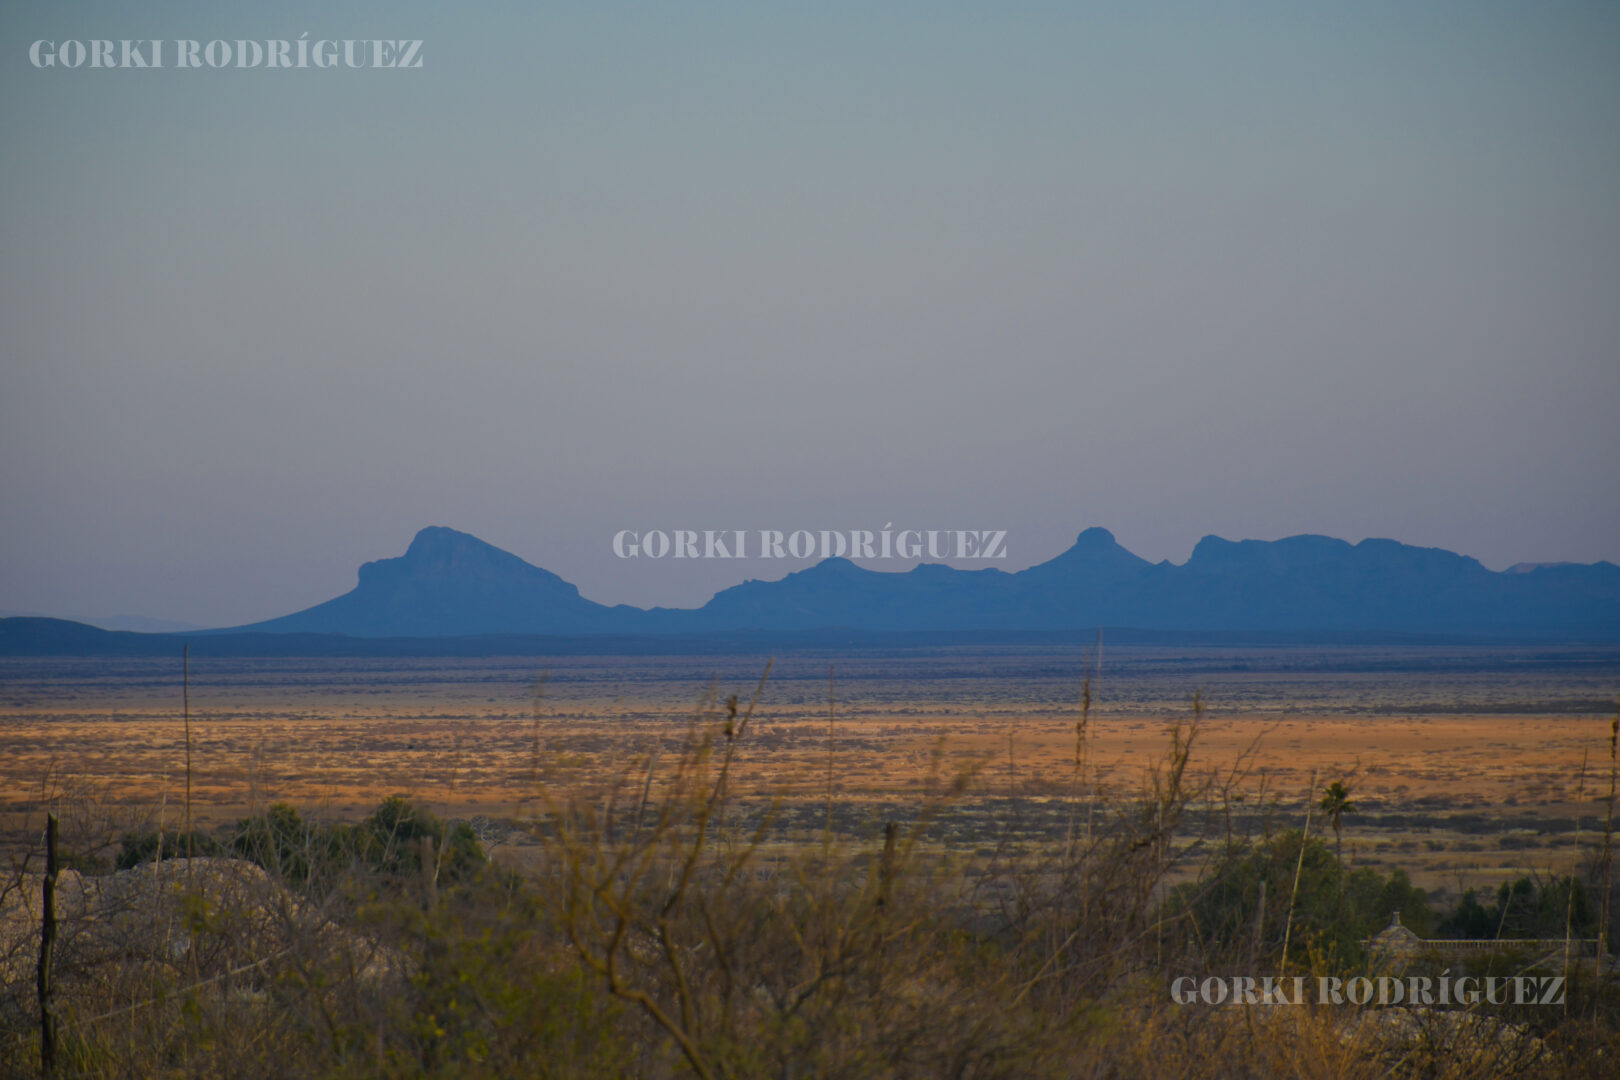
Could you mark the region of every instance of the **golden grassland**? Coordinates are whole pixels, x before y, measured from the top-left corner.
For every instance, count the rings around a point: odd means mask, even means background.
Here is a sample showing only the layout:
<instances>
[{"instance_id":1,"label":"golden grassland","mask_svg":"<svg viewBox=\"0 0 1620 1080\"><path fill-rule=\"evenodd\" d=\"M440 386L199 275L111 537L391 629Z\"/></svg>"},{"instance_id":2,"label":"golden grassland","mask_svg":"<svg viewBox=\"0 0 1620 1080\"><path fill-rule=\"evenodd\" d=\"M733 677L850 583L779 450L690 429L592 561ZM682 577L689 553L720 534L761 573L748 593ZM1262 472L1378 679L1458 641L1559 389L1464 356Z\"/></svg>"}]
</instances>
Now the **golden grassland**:
<instances>
[{"instance_id":1,"label":"golden grassland","mask_svg":"<svg viewBox=\"0 0 1620 1080\"><path fill-rule=\"evenodd\" d=\"M900 804L923 795L940 774L977 762L979 798L1008 798L1032 805L1075 793L1075 723L1080 682L1097 674L1086 753L1088 790L1105 799L1129 796L1164 750L1166 721L1185 715L1192 691L1202 692L1210 710L1193 757L1197 768L1241 776L1237 787L1282 819L1302 815L1311 783L1346 778L1362 811L1351 818L1347 852L1365 865L1401 865L1431 889L1490 884L1526 872L1556 872L1570 859L1580 818L1598 814L1596 765L1583 772L1583 757L1600 758L1613 709L1600 710L1613 656L1413 650L1201 650L1112 649L1103 664L1069 651L965 651L846 657L799 657L779 664L762 697L736 794L819 804L830 794L842 806ZM335 818L362 815L386 795L405 792L453 817L517 815L541 787L613 774L650 747L676 741L703 696L750 692L764 661L749 657L570 657L533 660L193 661L190 685L194 812L199 823L217 826L277 800ZM185 757L178 664L171 661L11 661L0 706L0 811L15 821L53 786L76 785L141 821L179 805Z\"/></svg>"}]
</instances>

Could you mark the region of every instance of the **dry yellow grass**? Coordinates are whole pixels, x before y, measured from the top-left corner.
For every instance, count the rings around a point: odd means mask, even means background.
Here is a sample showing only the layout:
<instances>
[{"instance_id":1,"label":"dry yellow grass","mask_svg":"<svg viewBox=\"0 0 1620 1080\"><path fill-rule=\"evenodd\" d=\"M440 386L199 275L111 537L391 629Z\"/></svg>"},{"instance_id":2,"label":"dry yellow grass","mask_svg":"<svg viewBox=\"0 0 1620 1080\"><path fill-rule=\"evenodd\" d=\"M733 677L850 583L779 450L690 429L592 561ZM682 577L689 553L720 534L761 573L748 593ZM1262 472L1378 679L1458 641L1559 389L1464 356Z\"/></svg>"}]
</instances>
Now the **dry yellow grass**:
<instances>
[{"instance_id":1,"label":"dry yellow grass","mask_svg":"<svg viewBox=\"0 0 1620 1080\"><path fill-rule=\"evenodd\" d=\"M1500 676L1487 666L1402 674L1326 669L1233 672L1142 652L1112 659L1091 721L1086 782L1110 798L1134 792L1146 765L1163 755L1165 720L1185 713L1189 688L1204 684L1212 704L1194 765L1225 772L1245 762L1244 791L1277 799L1280 812L1302 809L1309 780L1345 777L1366 813L1350 820L1348 850L1359 859L1404 865L1430 883L1466 876L1484 884L1524 870L1563 866L1576 813L1593 822L1598 764L1593 764L1582 806L1575 805L1582 755L1604 758L1610 714L1571 710L1569 695L1593 697L1609 675ZM762 663L748 658L583 658L549 660L193 661L194 810L202 825L226 822L277 799L337 817L363 813L388 794L408 793L454 816L511 814L534 793L537 762L543 782L570 782L616 772L658 742L677 739L702 694L750 693ZM914 800L935 777L969 760L983 763L979 792L1037 799L1074 793L1074 724L1083 660L1016 656L872 657L842 662L831 747L833 794L847 803ZM100 800L148 812L160 804L178 808L185 764L177 663L13 663L0 707L0 812L10 817L66 778L97 789ZM737 782L739 796L769 792L803 800L824 799L828 782L827 660L783 664L766 690ZM1379 815L1459 812L1558 822L1558 834L1505 850L1495 840L1378 824ZM532 679L541 667L553 670L535 710ZM1512 712L1515 699L1548 707ZM1466 712L1470 699L1493 711Z\"/></svg>"},{"instance_id":2,"label":"dry yellow grass","mask_svg":"<svg viewBox=\"0 0 1620 1080\"><path fill-rule=\"evenodd\" d=\"M369 710L314 710L299 716L253 712L194 718L195 798L199 807L234 811L256 798L357 808L404 789L455 807L499 809L529 795L536 724L532 717L510 709L456 716L439 700ZM1556 716L1262 716L1238 714L1212 717L1199 749L1198 762L1225 771L1252 749L1254 778L1276 792L1301 791L1313 772L1332 777L1358 768L1357 794L1397 805L1441 798L1447 806L1516 804L1561 813L1575 797L1582 752L1599 747L1607 735L1607 718ZM850 797L900 795L921 790L939 745L949 759L984 759L992 777L1009 772L1021 793L1066 793L1073 773L1073 720L1036 714L984 717L946 713L876 713L837 716L832 733L835 792ZM51 771L111 785L115 799L155 801L166 784L173 798L185 764L179 714L139 713L113 717L0 715L0 798L8 806L32 800ZM594 772L680 730L681 711L653 719L628 717L610 700L556 717L543 714L538 731L548 769ZM751 785L791 793L818 794L825 790L829 727L825 715L772 717L767 709L749 749ZM1101 712L1092 716L1091 764L1103 790L1133 789L1142 767L1163 749L1163 721Z\"/></svg>"}]
</instances>

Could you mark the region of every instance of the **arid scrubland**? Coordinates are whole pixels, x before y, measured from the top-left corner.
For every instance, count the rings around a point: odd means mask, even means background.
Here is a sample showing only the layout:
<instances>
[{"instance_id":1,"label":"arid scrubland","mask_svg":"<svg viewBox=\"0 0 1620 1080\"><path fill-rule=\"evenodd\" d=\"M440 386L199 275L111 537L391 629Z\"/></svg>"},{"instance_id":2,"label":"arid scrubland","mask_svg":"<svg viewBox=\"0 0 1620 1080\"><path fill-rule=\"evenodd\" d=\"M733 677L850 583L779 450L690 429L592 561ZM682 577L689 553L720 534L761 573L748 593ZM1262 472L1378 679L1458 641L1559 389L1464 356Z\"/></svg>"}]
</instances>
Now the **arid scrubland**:
<instances>
[{"instance_id":1,"label":"arid scrubland","mask_svg":"<svg viewBox=\"0 0 1620 1080\"><path fill-rule=\"evenodd\" d=\"M1422 937L1604 938L1612 926L1613 706L1597 711L1615 658L1554 659L1510 676L1472 656L1407 667L1368 654L1268 657L1141 652L1095 660L1041 655L788 660L769 672L753 658L591 659L367 665L223 662L193 666L190 804L176 678L160 667L93 673L89 661L8 671L0 733L7 869L0 906L0 1058L8 1075L38 1075L42 830L48 810L60 819L55 960L56 1072L63 1076L1360 1076L1609 1075L1620 1045L1613 978L1589 961L1483 951L1455 969L1501 975L1557 970L1568 982L1562 1005L1328 1006L1314 1000L1314 978L1388 974L1387 960L1362 945L1397 909ZM1309 976L1313 999L1292 1005L1175 1004L1174 978ZM1323 793L1335 779L1350 793L1337 815Z\"/></svg>"}]
</instances>

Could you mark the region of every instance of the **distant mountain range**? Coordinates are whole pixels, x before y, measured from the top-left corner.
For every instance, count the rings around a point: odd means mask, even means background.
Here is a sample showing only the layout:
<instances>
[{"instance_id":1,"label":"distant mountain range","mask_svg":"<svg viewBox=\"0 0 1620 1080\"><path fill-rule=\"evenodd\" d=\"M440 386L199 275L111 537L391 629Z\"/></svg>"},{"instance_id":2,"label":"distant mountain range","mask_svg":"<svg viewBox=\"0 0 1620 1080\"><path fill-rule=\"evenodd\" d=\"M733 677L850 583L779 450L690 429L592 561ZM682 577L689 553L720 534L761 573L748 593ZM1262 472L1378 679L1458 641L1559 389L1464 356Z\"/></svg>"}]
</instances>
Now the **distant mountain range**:
<instances>
[{"instance_id":1,"label":"distant mountain range","mask_svg":"<svg viewBox=\"0 0 1620 1080\"><path fill-rule=\"evenodd\" d=\"M1125 550L1105 528L1086 529L1065 553L1017 573L924 564L902 573L866 570L845 559L828 559L776 581L751 580L720 592L699 609L641 608L595 604L558 576L465 533L434 526L418 533L403 556L364 564L353 591L306 610L242 628L236 632L341 634L366 637L440 637L495 634L582 635L717 634L752 629L793 632L840 628L863 632L1076 631L1106 626L1182 632L1383 633L1510 639L1620 639L1620 568L1610 563L1521 566L1500 574L1456 553L1376 539L1355 543L1307 534L1271 542L1203 538L1185 564L1150 563Z\"/></svg>"},{"instance_id":2,"label":"distant mountain range","mask_svg":"<svg viewBox=\"0 0 1620 1080\"><path fill-rule=\"evenodd\" d=\"M1121 547L1105 528L1086 529L1065 553L1019 572L922 564L904 573L871 571L836 557L771 582L752 580L721 591L699 609L640 608L593 603L562 578L463 532L433 526L418 533L403 556L364 564L354 590L314 607L258 624L185 634L202 655L515 655L574 652L740 651L755 647L832 648L1068 639L1102 628L1141 641L1559 641L1620 642L1620 568L1612 564L1521 564L1499 574L1460 554L1382 540L1349 542L1310 534L1271 542L1205 537L1185 564L1149 563ZM0 655L157 655L173 651L179 634L115 632L52 618L0 618Z\"/></svg>"},{"instance_id":3,"label":"distant mountain range","mask_svg":"<svg viewBox=\"0 0 1620 1080\"><path fill-rule=\"evenodd\" d=\"M129 631L145 633L172 633L201 630L202 626L184 621L137 615L93 616L71 615L58 617L65 621L71 621L108 631ZM45 618L38 612L20 611L0 611L0 618Z\"/></svg>"}]
</instances>

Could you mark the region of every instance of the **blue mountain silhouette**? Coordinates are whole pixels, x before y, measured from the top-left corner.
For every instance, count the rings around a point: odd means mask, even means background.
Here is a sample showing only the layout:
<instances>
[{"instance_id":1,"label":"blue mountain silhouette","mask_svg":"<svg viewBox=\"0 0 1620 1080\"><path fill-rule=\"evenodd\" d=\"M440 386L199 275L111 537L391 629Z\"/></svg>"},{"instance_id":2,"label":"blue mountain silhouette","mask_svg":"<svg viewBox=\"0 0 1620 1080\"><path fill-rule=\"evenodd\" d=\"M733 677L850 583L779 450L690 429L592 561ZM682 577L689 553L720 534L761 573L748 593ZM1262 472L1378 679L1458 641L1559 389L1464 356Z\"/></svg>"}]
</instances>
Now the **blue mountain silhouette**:
<instances>
[{"instance_id":1,"label":"blue mountain silhouette","mask_svg":"<svg viewBox=\"0 0 1620 1080\"><path fill-rule=\"evenodd\" d=\"M360 567L358 585L348 593L302 611L239 629L250 631L335 633L380 637L426 637L486 634L613 631L614 610L581 597L578 588L552 573L470 535L443 527L429 527L419 531L403 556L365 563Z\"/></svg>"},{"instance_id":2,"label":"blue mountain silhouette","mask_svg":"<svg viewBox=\"0 0 1620 1080\"><path fill-rule=\"evenodd\" d=\"M752 580L721 591L700 609L651 609L595 604L562 578L465 533L436 526L420 531L403 556L364 564L352 592L296 613L235 630L274 633L336 633L372 637L442 637L481 634L641 634L714 633L750 629L797 631L835 627L864 631L1065 631L1107 626L1170 631L1377 632L1539 639L1620 639L1620 566L1559 564L1494 573L1466 556L1384 540L1346 541L1308 534L1271 542L1204 537L1185 564L1149 563L1121 547L1106 529L1089 528L1056 558L1016 573L925 564L903 573L871 571L836 557L770 582Z\"/></svg>"}]
</instances>

